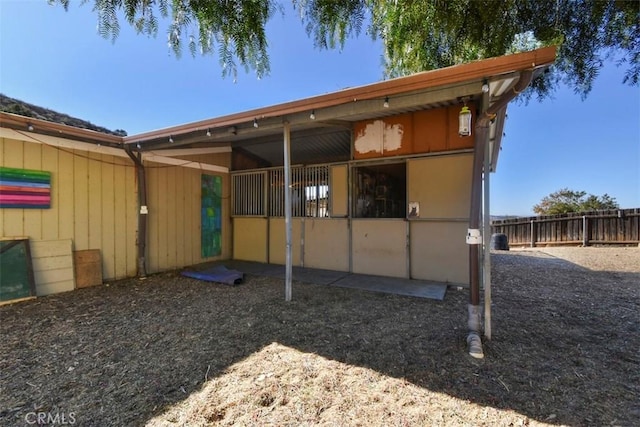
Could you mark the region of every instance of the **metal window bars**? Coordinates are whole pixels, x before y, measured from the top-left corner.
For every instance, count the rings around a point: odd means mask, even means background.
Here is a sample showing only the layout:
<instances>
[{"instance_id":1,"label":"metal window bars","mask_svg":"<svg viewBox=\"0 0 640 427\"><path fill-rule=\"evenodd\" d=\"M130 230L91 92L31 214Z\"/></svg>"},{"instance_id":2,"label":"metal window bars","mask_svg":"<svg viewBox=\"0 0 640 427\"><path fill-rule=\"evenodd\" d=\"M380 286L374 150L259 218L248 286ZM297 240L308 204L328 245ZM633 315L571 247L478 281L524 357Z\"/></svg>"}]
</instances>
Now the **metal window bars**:
<instances>
[{"instance_id":1,"label":"metal window bars","mask_svg":"<svg viewBox=\"0 0 640 427\"><path fill-rule=\"evenodd\" d=\"M233 216L261 216L280 217L284 216L284 168L280 167L267 170L241 173L232 175L232 188ZM329 165L315 165L313 166L299 166L291 168L292 217L329 217ZM264 187L268 181L268 190Z\"/></svg>"}]
</instances>

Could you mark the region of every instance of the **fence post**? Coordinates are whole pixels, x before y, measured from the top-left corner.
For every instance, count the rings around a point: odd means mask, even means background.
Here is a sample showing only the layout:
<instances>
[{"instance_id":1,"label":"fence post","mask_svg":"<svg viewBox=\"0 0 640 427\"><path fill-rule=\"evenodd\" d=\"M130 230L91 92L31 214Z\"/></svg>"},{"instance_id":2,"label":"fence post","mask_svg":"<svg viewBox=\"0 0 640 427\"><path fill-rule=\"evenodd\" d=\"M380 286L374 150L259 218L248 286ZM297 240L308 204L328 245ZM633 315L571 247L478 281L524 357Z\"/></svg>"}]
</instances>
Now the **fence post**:
<instances>
[{"instance_id":1,"label":"fence post","mask_svg":"<svg viewBox=\"0 0 640 427\"><path fill-rule=\"evenodd\" d=\"M530 247L535 247L535 241L536 241L534 232L535 230L534 220L531 220L530 224L531 238Z\"/></svg>"},{"instance_id":2,"label":"fence post","mask_svg":"<svg viewBox=\"0 0 640 427\"><path fill-rule=\"evenodd\" d=\"M583 246L588 246L588 219L586 215L583 215L582 219L583 233Z\"/></svg>"}]
</instances>

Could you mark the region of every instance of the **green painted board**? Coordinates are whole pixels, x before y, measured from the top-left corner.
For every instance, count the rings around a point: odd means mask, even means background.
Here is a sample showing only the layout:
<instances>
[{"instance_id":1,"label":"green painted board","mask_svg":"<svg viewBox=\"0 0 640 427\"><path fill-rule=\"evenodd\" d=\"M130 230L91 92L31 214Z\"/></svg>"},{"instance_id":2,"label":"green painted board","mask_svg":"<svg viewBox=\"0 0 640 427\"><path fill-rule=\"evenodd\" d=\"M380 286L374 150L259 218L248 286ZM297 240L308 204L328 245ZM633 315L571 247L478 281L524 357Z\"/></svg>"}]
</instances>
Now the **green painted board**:
<instances>
[{"instance_id":1,"label":"green painted board","mask_svg":"<svg viewBox=\"0 0 640 427\"><path fill-rule=\"evenodd\" d=\"M221 238L222 216L221 202L222 188L222 178L218 176L203 174L201 176L201 254L202 258L217 256L221 254L222 245Z\"/></svg>"},{"instance_id":2,"label":"green painted board","mask_svg":"<svg viewBox=\"0 0 640 427\"><path fill-rule=\"evenodd\" d=\"M28 239L20 239L16 240L4 240L0 241L0 302L8 301L30 297L36 295L34 278L29 243Z\"/></svg>"}]
</instances>

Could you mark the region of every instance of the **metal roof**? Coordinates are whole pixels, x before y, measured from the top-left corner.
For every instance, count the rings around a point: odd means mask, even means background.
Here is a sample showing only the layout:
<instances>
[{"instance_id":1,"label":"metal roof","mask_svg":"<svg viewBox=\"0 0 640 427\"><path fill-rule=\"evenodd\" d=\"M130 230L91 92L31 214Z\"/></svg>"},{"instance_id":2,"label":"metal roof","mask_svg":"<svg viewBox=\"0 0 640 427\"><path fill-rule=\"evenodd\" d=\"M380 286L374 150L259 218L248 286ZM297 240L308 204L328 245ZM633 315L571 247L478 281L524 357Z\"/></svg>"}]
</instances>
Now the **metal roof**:
<instances>
[{"instance_id":1,"label":"metal roof","mask_svg":"<svg viewBox=\"0 0 640 427\"><path fill-rule=\"evenodd\" d=\"M134 151L150 151L161 152L168 149L212 147L230 147L247 152L262 159L269 165L282 165L283 125L285 121L291 125L291 154L293 163L326 162L350 159L351 130L353 123L461 103L462 98L479 101L486 98L482 90L484 83L490 83L489 102L498 98L518 80L519 72L529 69L539 73L554 62L556 53L555 46L527 52L487 59L384 81L290 102L130 136L123 138L0 112L0 126L25 129L29 125L37 132L113 146L129 145ZM496 120L492 134L492 146L499 146L502 130L503 120Z\"/></svg>"}]
</instances>

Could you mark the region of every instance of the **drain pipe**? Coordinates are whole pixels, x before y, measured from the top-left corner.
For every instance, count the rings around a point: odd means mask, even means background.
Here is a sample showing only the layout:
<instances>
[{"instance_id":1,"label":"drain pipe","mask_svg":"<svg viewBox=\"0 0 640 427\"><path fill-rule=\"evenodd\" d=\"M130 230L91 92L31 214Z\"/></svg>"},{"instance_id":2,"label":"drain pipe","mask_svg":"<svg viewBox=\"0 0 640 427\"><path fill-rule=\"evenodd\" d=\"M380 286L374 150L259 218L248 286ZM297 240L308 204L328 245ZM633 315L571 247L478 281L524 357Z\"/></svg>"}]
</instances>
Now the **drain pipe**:
<instances>
[{"instance_id":1,"label":"drain pipe","mask_svg":"<svg viewBox=\"0 0 640 427\"><path fill-rule=\"evenodd\" d=\"M483 243L480 237L480 216L482 200L482 178L485 149L487 143L489 126L499 111L507 106L509 102L529 85L533 76L533 70L526 70L520 73L520 77L512 89L504 93L495 103L488 107L486 111L480 114L476 121L475 132L474 157L472 177L470 217L467 239L469 246L469 261L470 301L468 307L468 323L469 333L467 339L468 351L471 356L477 358L484 358L481 337L481 323L482 315L480 305L480 275L479 246ZM488 244L486 237L484 244Z\"/></svg>"},{"instance_id":2,"label":"drain pipe","mask_svg":"<svg viewBox=\"0 0 640 427\"><path fill-rule=\"evenodd\" d=\"M137 152L137 155L133 153L129 145L127 145L124 149L135 165L137 176L139 205L138 218L137 254L137 273L138 277L146 277L146 259L145 255L146 249L147 219L148 210L146 196L146 178L145 169L141 159L142 155L141 152Z\"/></svg>"}]
</instances>

